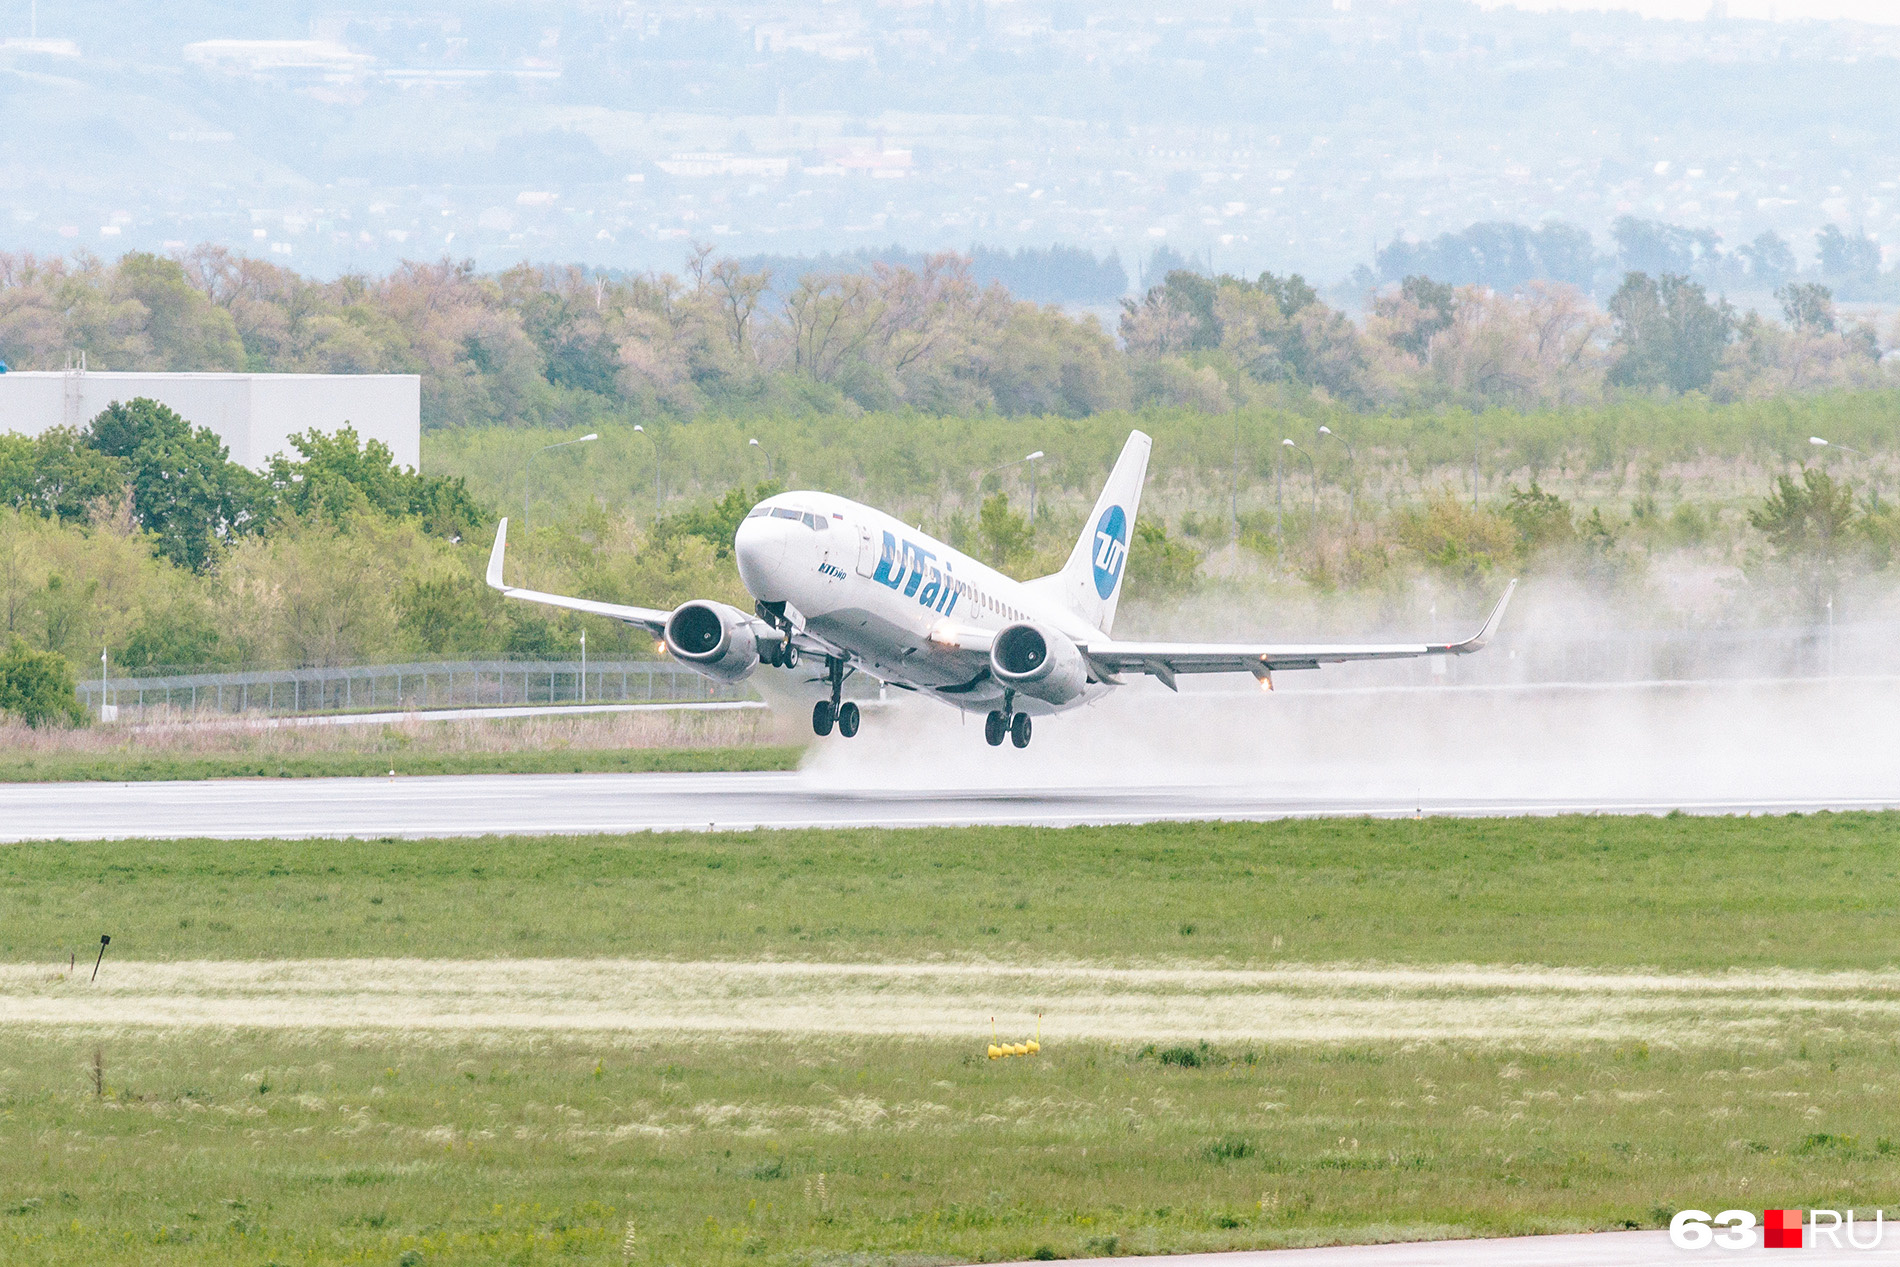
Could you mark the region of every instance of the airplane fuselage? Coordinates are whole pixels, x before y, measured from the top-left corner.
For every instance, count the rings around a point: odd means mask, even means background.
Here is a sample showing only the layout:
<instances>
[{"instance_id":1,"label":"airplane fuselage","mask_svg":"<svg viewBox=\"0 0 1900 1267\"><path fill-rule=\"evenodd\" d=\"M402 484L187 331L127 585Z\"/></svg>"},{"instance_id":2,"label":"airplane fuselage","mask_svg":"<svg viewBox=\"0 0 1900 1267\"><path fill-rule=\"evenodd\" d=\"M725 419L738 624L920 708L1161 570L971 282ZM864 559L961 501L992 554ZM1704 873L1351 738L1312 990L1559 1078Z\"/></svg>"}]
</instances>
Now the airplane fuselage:
<instances>
[{"instance_id":1,"label":"airplane fuselage","mask_svg":"<svg viewBox=\"0 0 1900 1267\"><path fill-rule=\"evenodd\" d=\"M876 678L921 690L969 711L986 713L997 707L1005 692L989 672L989 656L932 638L953 625L993 632L1026 621L1059 631L1082 643L1106 638L1053 598L874 508L829 493L798 491L775 495L753 508L736 533L735 554L741 581L756 601L788 605L806 633L836 647ZM1018 710L1052 714L1057 706L1018 695ZM1094 682L1065 708L1086 702L1110 688Z\"/></svg>"}]
</instances>

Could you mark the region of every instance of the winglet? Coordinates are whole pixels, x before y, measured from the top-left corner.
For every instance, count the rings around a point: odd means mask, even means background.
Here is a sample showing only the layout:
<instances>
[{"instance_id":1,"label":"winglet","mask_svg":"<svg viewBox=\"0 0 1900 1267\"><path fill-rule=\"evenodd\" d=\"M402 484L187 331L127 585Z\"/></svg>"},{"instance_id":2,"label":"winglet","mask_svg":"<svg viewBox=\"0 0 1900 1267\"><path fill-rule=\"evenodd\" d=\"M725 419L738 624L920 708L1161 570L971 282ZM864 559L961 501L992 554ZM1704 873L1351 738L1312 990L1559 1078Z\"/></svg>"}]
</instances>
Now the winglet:
<instances>
[{"instance_id":1,"label":"winglet","mask_svg":"<svg viewBox=\"0 0 1900 1267\"><path fill-rule=\"evenodd\" d=\"M503 563L508 522L505 517L500 520L486 573L486 582L488 586L505 592L508 588L503 581Z\"/></svg>"},{"instance_id":2,"label":"winglet","mask_svg":"<svg viewBox=\"0 0 1900 1267\"><path fill-rule=\"evenodd\" d=\"M1452 654L1465 654L1480 650L1495 636L1518 582L1514 577L1510 582L1494 609L1479 632L1472 637L1462 642L1448 645L1445 649Z\"/></svg>"}]
</instances>

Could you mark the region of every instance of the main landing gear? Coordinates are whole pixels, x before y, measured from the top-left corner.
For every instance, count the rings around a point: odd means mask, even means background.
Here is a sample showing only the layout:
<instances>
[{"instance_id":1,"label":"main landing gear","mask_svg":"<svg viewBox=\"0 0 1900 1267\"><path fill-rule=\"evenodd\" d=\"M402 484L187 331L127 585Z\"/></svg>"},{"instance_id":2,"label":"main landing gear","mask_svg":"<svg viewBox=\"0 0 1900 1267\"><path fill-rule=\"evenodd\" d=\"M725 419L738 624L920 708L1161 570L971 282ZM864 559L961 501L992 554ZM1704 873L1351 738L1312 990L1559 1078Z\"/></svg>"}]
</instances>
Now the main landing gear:
<instances>
[{"instance_id":1,"label":"main landing gear","mask_svg":"<svg viewBox=\"0 0 1900 1267\"><path fill-rule=\"evenodd\" d=\"M827 666L831 687L831 699L818 701L813 708L812 723L815 734L819 736L829 735L835 725L841 736L851 738L858 733L861 722L861 714L858 704L853 701L840 701L845 664L841 658L827 657Z\"/></svg>"},{"instance_id":2,"label":"main landing gear","mask_svg":"<svg viewBox=\"0 0 1900 1267\"><path fill-rule=\"evenodd\" d=\"M1032 732L1032 721L1028 713L1017 713L1013 711L1013 692L1005 692L1004 707L988 714L985 721L985 740L991 746L1000 746L1007 736L1017 749L1027 748Z\"/></svg>"}]
</instances>

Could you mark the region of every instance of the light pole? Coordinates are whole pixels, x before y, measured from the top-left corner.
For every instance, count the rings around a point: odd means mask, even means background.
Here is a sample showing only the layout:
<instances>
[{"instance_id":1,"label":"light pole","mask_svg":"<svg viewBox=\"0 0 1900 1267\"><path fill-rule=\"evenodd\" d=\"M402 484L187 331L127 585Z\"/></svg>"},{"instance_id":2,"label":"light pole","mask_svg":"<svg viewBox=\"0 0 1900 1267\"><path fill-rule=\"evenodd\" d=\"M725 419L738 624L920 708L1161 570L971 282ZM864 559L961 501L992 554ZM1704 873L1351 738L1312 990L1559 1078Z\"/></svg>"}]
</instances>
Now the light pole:
<instances>
[{"instance_id":1,"label":"light pole","mask_svg":"<svg viewBox=\"0 0 1900 1267\"><path fill-rule=\"evenodd\" d=\"M1828 643L1828 673L1831 678L1834 671L1834 610L1833 579L1830 571L1829 582L1830 592L1826 603ZM1820 448L1834 448L1866 458L1868 455L1857 449L1831 442L1823 437L1809 436L1809 445ZM1872 492L1871 505L1878 507L1878 495L1877 489ZM1827 561L1831 566L1831 558Z\"/></svg>"},{"instance_id":2,"label":"light pole","mask_svg":"<svg viewBox=\"0 0 1900 1267\"><path fill-rule=\"evenodd\" d=\"M774 478L774 463L771 453L763 447L757 438L750 438L748 447L757 448L766 461L768 481Z\"/></svg>"},{"instance_id":3,"label":"light pole","mask_svg":"<svg viewBox=\"0 0 1900 1267\"><path fill-rule=\"evenodd\" d=\"M1316 465L1311 455L1289 438L1283 441L1283 448L1292 450L1307 460L1309 467L1309 476L1312 485L1311 516L1310 531L1317 528L1317 480Z\"/></svg>"},{"instance_id":4,"label":"light pole","mask_svg":"<svg viewBox=\"0 0 1900 1267\"><path fill-rule=\"evenodd\" d=\"M1284 464L1285 448L1293 443L1290 439L1285 439L1276 459L1275 517L1276 535L1276 553L1283 557L1284 552L1283 506Z\"/></svg>"},{"instance_id":5,"label":"light pole","mask_svg":"<svg viewBox=\"0 0 1900 1267\"><path fill-rule=\"evenodd\" d=\"M653 448L655 503L655 524L658 525L661 515L661 482L660 457L656 438L645 430L643 426L636 424L633 428L634 432L646 436Z\"/></svg>"},{"instance_id":6,"label":"light pole","mask_svg":"<svg viewBox=\"0 0 1900 1267\"><path fill-rule=\"evenodd\" d=\"M535 457L551 450L595 441L599 438L597 433L591 433L576 439L544 446L530 454L524 465L524 508L523 521L524 531L528 524L531 496L532 463Z\"/></svg>"},{"instance_id":7,"label":"light pole","mask_svg":"<svg viewBox=\"0 0 1900 1267\"><path fill-rule=\"evenodd\" d=\"M1318 434L1330 437L1341 443L1347 450L1349 462L1348 495L1348 522L1349 532L1355 525L1354 492L1356 485L1356 453L1349 441L1331 430L1328 426L1322 425L1318 428Z\"/></svg>"},{"instance_id":8,"label":"light pole","mask_svg":"<svg viewBox=\"0 0 1900 1267\"><path fill-rule=\"evenodd\" d=\"M1035 463L1046 457L1044 451L1038 450L1022 458L980 472L976 480L978 494L980 500L982 483L988 476L1018 465L1028 464L1030 475L1030 494L1028 520L1033 530L1036 498Z\"/></svg>"}]
</instances>

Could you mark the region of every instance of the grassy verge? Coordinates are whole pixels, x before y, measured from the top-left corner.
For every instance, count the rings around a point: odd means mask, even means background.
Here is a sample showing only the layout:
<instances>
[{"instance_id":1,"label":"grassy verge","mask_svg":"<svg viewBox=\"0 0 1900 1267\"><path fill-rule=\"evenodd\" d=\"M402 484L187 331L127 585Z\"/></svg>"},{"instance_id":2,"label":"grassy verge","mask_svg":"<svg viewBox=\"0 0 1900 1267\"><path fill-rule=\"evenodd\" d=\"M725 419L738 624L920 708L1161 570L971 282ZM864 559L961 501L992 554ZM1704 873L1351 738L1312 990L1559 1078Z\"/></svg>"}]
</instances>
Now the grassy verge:
<instances>
[{"instance_id":1,"label":"grassy verge","mask_svg":"<svg viewBox=\"0 0 1900 1267\"><path fill-rule=\"evenodd\" d=\"M1886 1010L1861 1013L1849 1001L1704 1043L1529 1041L1235 1043L1056 1041L1037 1059L983 1060L984 1030L968 1040L522 1033L0 1027L0 1261L29 1263L492 1262L898 1264L1657 1226L1676 1208L1871 1206L1900 1179L1891 1097L1900 1062ZM1115 829L818 832L421 842L205 842L22 846L0 850L0 958L50 964L110 930L113 959L536 955L916 961L1545 963L1592 967L1878 969L1894 964L1898 814L1774 819L1603 819L1170 825Z\"/></svg>"},{"instance_id":2,"label":"grassy verge","mask_svg":"<svg viewBox=\"0 0 1900 1267\"><path fill-rule=\"evenodd\" d=\"M135 749L107 756L88 753L0 753L0 782L200 780L226 778L352 777L525 773L684 772L786 770L795 768L804 749L795 745L722 748L565 750L524 750L509 752L318 752L217 756L142 752Z\"/></svg>"},{"instance_id":3,"label":"grassy verge","mask_svg":"<svg viewBox=\"0 0 1900 1267\"><path fill-rule=\"evenodd\" d=\"M1030 1060L987 1063L967 1044L873 1041L619 1044L556 1039L435 1043L230 1034L0 1037L0 1108L12 1146L0 1150L0 1256L12 1263L917 1263L1656 1226L1682 1206L1870 1204L1900 1173L1900 1153L1874 1129L1893 1120L1881 1087L1897 1072L1890 1040L1866 1034L1753 1053L1602 1048L1532 1053L1373 1045L1345 1050L1173 1051L1079 1043ZM96 1095L90 1065L97 1050L104 1070Z\"/></svg>"},{"instance_id":4,"label":"grassy verge","mask_svg":"<svg viewBox=\"0 0 1900 1267\"><path fill-rule=\"evenodd\" d=\"M1895 964L1900 925L1900 814L1822 815L1768 819L1605 818L1177 824L1060 830L972 829L822 831L416 841L194 842L29 845L0 849L0 957L51 960L110 931L114 954L146 959L296 957L541 955L895 961L941 956L1027 961L1280 963L1336 961L1536 963L1582 967L1877 969Z\"/></svg>"}]
</instances>

